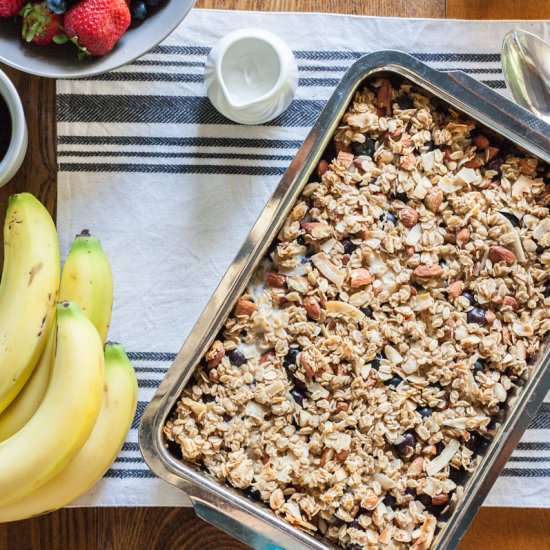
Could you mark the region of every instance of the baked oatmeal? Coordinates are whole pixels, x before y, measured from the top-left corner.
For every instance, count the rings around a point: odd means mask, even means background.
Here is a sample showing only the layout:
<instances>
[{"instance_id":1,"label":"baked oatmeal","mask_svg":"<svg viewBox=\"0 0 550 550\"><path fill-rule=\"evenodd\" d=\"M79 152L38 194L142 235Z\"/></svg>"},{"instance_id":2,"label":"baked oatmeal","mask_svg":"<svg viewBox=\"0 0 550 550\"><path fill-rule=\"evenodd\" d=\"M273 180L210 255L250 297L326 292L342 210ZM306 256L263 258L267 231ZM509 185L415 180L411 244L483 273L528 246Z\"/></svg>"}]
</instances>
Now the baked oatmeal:
<instances>
[{"instance_id":1,"label":"baked oatmeal","mask_svg":"<svg viewBox=\"0 0 550 550\"><path fill-rule=\"evenodd\" d=\"M501 425L510 399L522 384L550 326L550 188L547 167L484 131L478 124L410 85L381 79L357 93L334 136L334 140L281 229L278 238L181 397L163 432L183 459L201 466L220 480L242 490L249 499L263 502L293 525L350 549L430 548L439 523L448 519L462 493L461 484L480 462L480 452Z\"/></svg>"}]
</instances>

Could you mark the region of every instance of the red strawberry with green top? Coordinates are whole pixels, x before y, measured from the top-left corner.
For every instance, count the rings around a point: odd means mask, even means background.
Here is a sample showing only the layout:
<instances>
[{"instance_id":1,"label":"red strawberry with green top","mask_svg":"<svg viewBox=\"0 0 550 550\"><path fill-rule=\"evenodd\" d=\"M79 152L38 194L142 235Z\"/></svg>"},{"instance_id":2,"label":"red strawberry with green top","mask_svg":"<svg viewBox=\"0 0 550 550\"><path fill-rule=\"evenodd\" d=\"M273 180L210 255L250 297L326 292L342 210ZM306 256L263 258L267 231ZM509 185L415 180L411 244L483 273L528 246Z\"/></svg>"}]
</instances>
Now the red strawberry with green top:
<instances>
[{"instance_id":1,"label":"red strawberry with green top","mask_svg":"<svg viewBox=\"0 0 550 550\"><path fill-rule=\"evenodd\" d=\"M85 52L95 56L105 55L112 49L128 28L131 22L131 16L126 0L83 0L71 8L65 15L64 25L67 35Z\"/></svg>"},{"instance_id":2,"label":"red strawberry with green top","mask_svg":"<svg viewBox=\"0 0 550 550\"><path fill-rule=\"evenodd\" d=\"M33 42L39 45L48 45L54 43L60 44L68 41L67 37L62 28L63 20L62 16L51 12L47 7L45 2L41 2L34 4L27 4L20 13L23 19L22 30L23 39L28 42Z\"/></svg>"},{"instance_id":3,"label":"red strawberry with green top","mask_svg":"<svg viewBox=\"0 0 550 550\"><path fill-rule=\"evenodd\" d=\"M0 17L6 18L11 17L17 15L23 6L26 0L0 0Z\"/></svg>"}]
</instances>

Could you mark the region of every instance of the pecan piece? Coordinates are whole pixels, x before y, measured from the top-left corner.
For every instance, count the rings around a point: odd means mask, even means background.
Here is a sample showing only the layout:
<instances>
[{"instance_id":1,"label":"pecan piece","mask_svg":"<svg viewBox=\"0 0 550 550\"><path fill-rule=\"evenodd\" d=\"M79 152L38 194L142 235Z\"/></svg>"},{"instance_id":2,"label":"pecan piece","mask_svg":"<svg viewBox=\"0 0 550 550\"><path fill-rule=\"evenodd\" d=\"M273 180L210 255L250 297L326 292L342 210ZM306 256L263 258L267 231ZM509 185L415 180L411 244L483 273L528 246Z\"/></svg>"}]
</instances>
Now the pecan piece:
<instances>
[{"instance_id":1,"label":"pecan piece","mask_svg":"<svg viewBox=\"0 0 550 550\"><path fill-rule=\"evenodd\" d=\"M432 278L441 276L444 272L444 269L440 266L436 264L431 265L421 264L414 269L413 273L416 277L425 278Z\"/></svg>"},{"instance_id":2,"label":"pecan piece","mask_svg":"<svg viewBox=\"0 0 550 550\"><path fill-rule=\"evenodd\" d=\"M338 153L337 160L338 164L339 164L345 168L349 168L353 162L354 156L353 154L345 151L341 151Z\"/></svg>"},{"instance_id":3,"label":"pecan piece","mask_svg":"<svg viewBox=\"0 0 550 550\"><path fill-rule=\"evenodd\" d=\"M236 316L248 316L252 315L257 308L255 304L249 300L243 299L238 299L234 312Z\"/></svg>"},{"instance_id":4,"label":"pecan piece","mask_svg":"<svg viewBox=\"0 0 550 550\"><path fill-rule=\"evenodd\" d=\"M216 340L212 345L210 349L205 356L207 363L208 368L211 369L217 367L220 363L225 354L225 350L222 341Z\"/></svg>"},{"instance_id":5,"label":"pecan piece","mask_svg":"<svg viewBox=\"0 0 550 550\"><path fill-rule=\"evenodd\" d=\"M515 310L519 309L519 305L517 299L510 295L508 295L503 298L503 305L509 307L513 310Z\"/></svg>"},{"instance_id":6,"label":"pecan piece","mask_svg":"<svg viewBox=\"0 0 550 550\"><path fill-rule=\"evenodd\" d=\"M473 142L479 149L486 149L489 147L490 143L487 137L482 134L479 134L474 137Z\"/></svg>"},{"instance_id":7,"label":"pecan piece","mask_svg":"<svg viewBox=\"0 0 550 550\"><path fill-rule=\"evenodd\" d=\"M408 207L403 208L399 213L399 217L402 223L408 228L412 228L418 222L419 216L418 212L414 208Z\"/></svg>"},{"instance_id":8,"label":"pecan piece","mask_svg":"<svg viewBox=\"0 0 550 550\"><path fill-rule=\"evenodd\" d=\"M516 262L516 257L514 253L510 250L502 246L490 246L488 258L494 263L504 262L508 264L512 264Z\"/></svg>"},{"instance_id":9,"label":"pecan piece","mask_svg":"<svg viewBox=\"0 0 550 550\"><path fill-rule=\"evenodd\" d=\"M378 88L377 95L377 104L379 108L384 110L386 115L390 115L391 99L391 93L392 91L390 81L385 79L381 83L380 87Z\"/></svg>"},{"instance_id":10,"label":"pecan piece","mask_svg":"<svg viewBox=\"0 0 550 550\"><path fill-rule=\"evenodd\" d=\"M318 301L315 297L311 296L307 296L304 300L304 307L308 316L314 321L319 321L321 317L321 309L320 305Z\"/></svg>"},{"instance_id":11,"label":"pecan piece","mask_svg":"<svg viewBox=\"0 0 550 550\"><path fill-rule=\"evenodd\" d=\"M329 167L329 165L327 161L323 159L318 163L316 171L317 176L320 178L326 173Z\"/></svg>"}]
</instances>

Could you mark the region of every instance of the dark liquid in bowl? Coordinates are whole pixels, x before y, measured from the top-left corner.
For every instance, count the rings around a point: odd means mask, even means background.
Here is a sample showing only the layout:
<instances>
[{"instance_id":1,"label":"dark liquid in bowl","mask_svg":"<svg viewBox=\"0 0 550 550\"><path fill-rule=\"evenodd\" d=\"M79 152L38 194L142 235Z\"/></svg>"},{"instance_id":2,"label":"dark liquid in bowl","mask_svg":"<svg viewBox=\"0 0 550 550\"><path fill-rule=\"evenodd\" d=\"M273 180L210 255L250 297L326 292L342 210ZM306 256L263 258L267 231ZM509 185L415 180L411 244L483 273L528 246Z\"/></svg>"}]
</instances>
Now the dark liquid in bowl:
<instances>
[{"instance_id":1,"label":"dark liquid in bowl","mask_svg":"<svg viewBox=\"0 0 550 550\"><path fill-rule=\"evenodd\" d=\"M12 130L12 126L11 119L8 107L4 100L0 95L0 161L3 159L9 147L11 139Z\"/></svg>"}]
</instances>

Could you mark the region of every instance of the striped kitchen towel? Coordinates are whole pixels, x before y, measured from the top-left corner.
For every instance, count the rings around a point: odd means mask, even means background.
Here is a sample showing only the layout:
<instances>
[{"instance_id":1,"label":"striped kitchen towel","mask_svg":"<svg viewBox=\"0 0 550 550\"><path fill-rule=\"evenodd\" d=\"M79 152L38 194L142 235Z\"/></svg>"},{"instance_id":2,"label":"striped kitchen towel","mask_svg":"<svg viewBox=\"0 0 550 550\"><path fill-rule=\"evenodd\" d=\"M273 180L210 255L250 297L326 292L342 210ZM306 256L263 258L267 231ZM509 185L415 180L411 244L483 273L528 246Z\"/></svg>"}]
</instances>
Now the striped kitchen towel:
<instances>
[{"instance_id":1,"label":"striped kitchen towel","mask_svg":"<svg viewBox=\"0 0 550 550\"><path fill-rule=\"evenodd\" d=\"M354 60L367 52L380 49L404 49L438 69L461 69L505 94L498 50L504 33L518 27L550 39L550 24L542 22L475 22L432 20L406 20L314 14L231 12L194 10L178 30L142 58L112 73L78 81L57 82L58 150L58 224L63 254L67 251L74 234L87 227L100 237L113 263L116 290L111 338L126 344L140 380L138 413L122 452L103 480L78 505L186 505L183 494L154 478L140 457L137 441L139 417L218 282L341 76ZM209 49L224 34L240 27L260 27L276 32L292 47L298 60L300 75L298 95L286 113L267 125L252 127L237 126L218 114L205 97L202 74ZM545 403L488 498L487 505L550 506L550 403Z\"/></svg>"}]
</instances>

